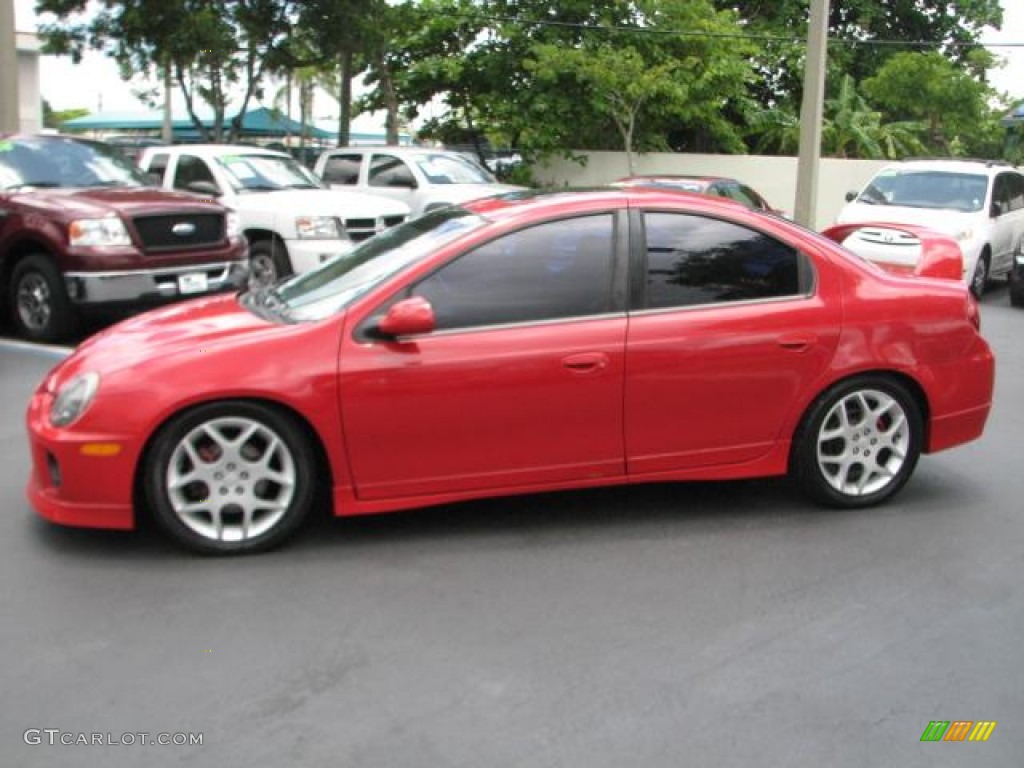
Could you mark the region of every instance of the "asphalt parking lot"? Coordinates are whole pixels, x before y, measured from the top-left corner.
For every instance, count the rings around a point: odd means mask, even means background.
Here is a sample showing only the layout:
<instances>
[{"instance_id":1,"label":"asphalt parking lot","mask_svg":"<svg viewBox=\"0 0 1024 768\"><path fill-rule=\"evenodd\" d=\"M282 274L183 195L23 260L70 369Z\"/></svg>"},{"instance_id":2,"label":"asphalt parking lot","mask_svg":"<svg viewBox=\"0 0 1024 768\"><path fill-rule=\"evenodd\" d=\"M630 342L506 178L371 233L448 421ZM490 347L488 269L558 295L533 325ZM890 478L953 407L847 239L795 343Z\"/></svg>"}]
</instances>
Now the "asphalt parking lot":
<instances>
[{"instance_id":1,"label":"asphalt parking lot","mask_svg":"<svg viewBox=\"0 0 1024 768\"><path fill-rule=\"evenodd\" d=\"M986 296L982 326L998 357L996 405L982 441L923 460L907 489L886 507L850 513L814 508L782 481L654 486L496 500L368 519L315 521L290 547L263 556L220 560L183 555L150 530L122 533L60 529L36 518L23 498L28 459L21 418L30 392L56 358L53 353L0 342L0 715L0 764L12 766L366 766L428 768L703 766L811 767L1021 766L1024 753L1024 675L1020 661L1024 623L1024 476L1018 462L1024 423L1024 311L1010 309L1005 288ZM933 721L997 721L988 742L921 743L922 732ZM160 734L201 734L202 745L150 745ZM60 744L96 734L121 744Z\"/></svg>"}]
</instances>

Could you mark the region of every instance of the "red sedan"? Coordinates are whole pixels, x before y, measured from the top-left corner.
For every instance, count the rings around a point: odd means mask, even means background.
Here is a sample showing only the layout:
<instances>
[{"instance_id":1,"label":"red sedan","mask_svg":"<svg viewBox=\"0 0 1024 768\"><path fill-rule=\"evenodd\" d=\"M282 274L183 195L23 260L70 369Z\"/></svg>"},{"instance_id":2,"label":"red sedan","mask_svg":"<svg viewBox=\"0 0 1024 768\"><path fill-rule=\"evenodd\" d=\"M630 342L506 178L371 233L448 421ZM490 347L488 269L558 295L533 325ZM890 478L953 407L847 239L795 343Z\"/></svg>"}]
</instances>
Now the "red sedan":
<instances>
[{"instance_id":1,"label":"red sedan","mask_svg":"<svg viewBox=\"0 0 1024 768\"><path fill-rule=\"evenodd\" d=\"M378 513L479 497L652 481L739 478L791 474L814 500L845 508L883 502L906 484L920 456L980 437L991 405L995 361L979 330L978 306L960 281L885 273L824 237L724 200L646 189L508 195L435 211L366 242L351 255L262 291L185 303L128 320L89 340L48 375L32 399L27 415L34 466L27 491L35 508L51 521L78 526L132 528L139 514L150 514L177 541L195 550L225 554L266 549L293 534L315 503L330 504L337 515Z\"/></svg>"}]
</instances>

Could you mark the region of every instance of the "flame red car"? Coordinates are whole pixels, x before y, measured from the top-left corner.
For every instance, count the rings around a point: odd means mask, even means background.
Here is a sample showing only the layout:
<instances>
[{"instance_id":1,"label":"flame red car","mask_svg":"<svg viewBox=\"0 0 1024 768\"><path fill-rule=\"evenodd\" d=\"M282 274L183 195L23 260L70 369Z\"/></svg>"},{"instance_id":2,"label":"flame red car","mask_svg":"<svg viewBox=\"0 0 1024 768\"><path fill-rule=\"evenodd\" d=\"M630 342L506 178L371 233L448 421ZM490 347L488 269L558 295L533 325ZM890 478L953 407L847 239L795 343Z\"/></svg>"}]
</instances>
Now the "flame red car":
<instances>
[{"instance_id":1,"label":"flame red car","mask_svg":"<svg viewBox=\"0 0 1024 768\"><path fill-rule=\"evenodd\" d=\"M266 549L290 536L314 507L328 507L337 515L362 515L491 496L653 481L742 478L791 474L813 500L841 507L861 507L887 500L907 482L920 456L980 437L990 409L995 361L979 330L978 306L962 282L928 275L890 275L819 234L725 200L647 189L517 194L437 210L363 243L354 254L260 292L196 300L134 318L91 338L49 374L32 399L27 414L33 462L28 497L44 518L71 525L129 529L146 513L178 542L201 552L234 553ZM950 241L937 237L939 273L948 262Z\"/></svg>"}]
</instances>

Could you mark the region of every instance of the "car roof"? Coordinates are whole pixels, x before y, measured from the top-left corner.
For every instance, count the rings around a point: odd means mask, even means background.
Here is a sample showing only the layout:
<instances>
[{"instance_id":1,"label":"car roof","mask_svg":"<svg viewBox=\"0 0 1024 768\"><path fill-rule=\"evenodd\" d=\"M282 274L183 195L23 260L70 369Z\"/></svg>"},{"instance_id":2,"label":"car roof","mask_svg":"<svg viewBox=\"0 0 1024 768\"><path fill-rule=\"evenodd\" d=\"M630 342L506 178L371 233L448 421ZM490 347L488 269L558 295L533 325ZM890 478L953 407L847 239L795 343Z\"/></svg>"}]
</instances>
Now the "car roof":
<instances>
[{"instance_id":1,"label":"car roof","mask_svg":"<svg viewBox=\"0 0 1024 768\"><path fill-rule=\"evenodd\" d=\"M149 147L145 148L153 154L169 152L174 153L184 153L193 154L205 157L219 157L235 155L260 155L280 157L290 157L287 153L260 147L247 145L215 144L210 143L206 144L182 144L170 146Z\"/></svg>"},{"instance_id":2,"label":"car roof","mask_svg":"<svg viewBox=\"0 0 1024 768\"><path fill-rule=\"evenodd\" d=\"M653 174L651 175L636 175L624 177L616 180L616 183L637 183L650 182L661 183L684 182L704 182L711 183L719 181L733 181L735 180L727 177L708 175L684 174Z\"/></svg>"},{"instance_id":3,"label":"car roof","mask_svg":"<svg viewBox=\"0 0 1024 768\"><path fill-rule=\"evenodd\" d=\"M753 213L750 209L735 201L672 189L649 187L624 188L620 187L599 187L556 190L527 190L489 197L462 204L464 208L493 220L507 220L547 212L556 215L563 213L598 211L603 204L611 208L622 208L628 206L656 207L660 204L669 207L678 207L682 202L695 211L730 213Z\"/></svg>"},{"instance_id":4,"label":"car roof","mask_svg":"<svg viewBox=\"0 0 1024 768\"><path fill-rule=\"evenodd\" d=\"M1020 171L1010 164L1005 162L967 159L942 158L944 159L910 159L897 163L887 165L881 170L912 171L932 171L950 173L975 173L993 175L1001 171L1011 170Z\"/></svg>"}]
</instances>

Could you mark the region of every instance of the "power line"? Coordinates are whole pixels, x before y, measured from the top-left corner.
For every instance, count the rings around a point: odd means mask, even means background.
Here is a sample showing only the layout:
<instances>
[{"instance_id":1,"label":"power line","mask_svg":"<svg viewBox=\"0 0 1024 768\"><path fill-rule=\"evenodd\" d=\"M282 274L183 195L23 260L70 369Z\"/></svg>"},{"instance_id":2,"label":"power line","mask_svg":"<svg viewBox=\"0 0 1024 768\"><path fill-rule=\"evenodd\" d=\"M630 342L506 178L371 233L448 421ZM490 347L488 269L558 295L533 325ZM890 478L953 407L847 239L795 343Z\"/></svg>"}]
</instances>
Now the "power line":
<instances>
[{"instance_id":1,"label":"power line","mask_svg":"<svg viewBox=\"0 0 1024 768\"><path fill-rule=\"evenodd\" d=\"M525 26L564 28L584 31L626 34L647 34L704 39L739 40L755 42L770 42L806 44L806 37L740 32L714 32L617 25L608 25L550 19L531 19L514 16L486 15L450 11L442 13L430 9L416 8L416 12L425 15L452 17L498 24L513 24ZM922 48L1024 48L1024 42L948 41L880 39L852 39L847 37L829 36L828 43L852 46L884 46Z\"/></svg>"}]
</instances>

